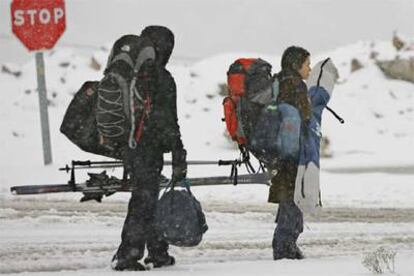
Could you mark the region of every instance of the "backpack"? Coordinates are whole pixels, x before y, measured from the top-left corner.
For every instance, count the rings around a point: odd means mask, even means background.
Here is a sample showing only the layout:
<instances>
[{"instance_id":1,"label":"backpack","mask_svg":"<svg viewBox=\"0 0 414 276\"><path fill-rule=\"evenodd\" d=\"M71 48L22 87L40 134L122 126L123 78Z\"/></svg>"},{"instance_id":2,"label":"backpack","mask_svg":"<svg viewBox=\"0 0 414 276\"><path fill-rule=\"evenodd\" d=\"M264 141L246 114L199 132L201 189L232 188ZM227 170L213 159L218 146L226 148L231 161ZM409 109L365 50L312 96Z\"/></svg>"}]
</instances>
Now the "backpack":
<instances>
[{"instance_id":1,"label":"backpack","mask_svg":"<svg viewBox=\"0 0 414 276\"><path fill-rule=\"evenodd\" d=\"M129 35L125 37L130 39L118 40L113 46L104 75L98 86L98 95L96 115L96 120L99 138L99 143L103 146L111 150L127 145L131 148L135 148L141 137L143 132L144 123L149 114L151 107L151 99L154 88L156 75L154 66L155 52L153 45L149 40L141 37Z\"/></svg>"},{"instance_id":2,"label":"backpack","mask_svg":"<svg viewBox=\"0 0 414 276\"><path fill-rule=\"evenodd\" d=\"M98 138L98 133L95 115L96 115L97 97L97 89L100 81L87 81L82 86L75 94L67 109L60 127L60 131L73 143L83 150L92 153L106 156L111 158L122 159L121 151L111 151L100 145Z\"/></svg>"},{"instance_id":3,"label":"backpack","mask_svg":"<svg viewBox=\"0 0 414 276\"><path fill-rule=\"evenodd\" d=\"M265 161L262 152L259 147L252 142L251 138L255 130L255 126L259 119L263 109L272 102L275 97L275 92L273 88L276 78L271 73L272 66L267 62L259 58L241 58L232 63L228 69L227 76L228 96L223 100L224 114L224 119L228 133L233 141L237 142L242 153L247 155L250 151L260 161Z\"/></svg>"},{"instance_id":4,"label":"backpack","mask_svg":"<svg viewBox=\"0 0 414 276\"><path fill-rule=\"evenodd\" d=\"M203 213L201 205L191 192L189 183L184 183L186 190L174 190L174 184L170 183L157 203L154 220L155 229L162 238L164 240L169 244L177 246L189 247L198 245L201 242L203 235L208 229L204 213Z\"/></svg>"},{"instance_id":5,"label":"backpack","mask_svg":"<svg viewBox=\"0 0 414 276\"><path fill-rule=\"evenodd\" d=\"M295 159L299 152L299 145L301 122L299 111L294 106L284 103L277 104L274 100L262 109L261 113L252 133L250 147L255 154L255 156L260 156L259 160L272 167L280 160Z\"/></svg>"},{"instance_id":6,"label":"backpack","mask_svg":"<svg viewBox=\"0 0 414 276\"><path fill-rule=\"evenodd\" d=\"M144 124L151 108L151 96L154 89L156 75L154 67L155 51L151 42L147 39L132 35L126 35L116 41L109 56L103 79L99 81L85 83L72 100L65 114L60 130L65 135L75 144L85 151L117 159L123 159L126 147L135 148L143 134Z\"/></svg>"}]
</instances>

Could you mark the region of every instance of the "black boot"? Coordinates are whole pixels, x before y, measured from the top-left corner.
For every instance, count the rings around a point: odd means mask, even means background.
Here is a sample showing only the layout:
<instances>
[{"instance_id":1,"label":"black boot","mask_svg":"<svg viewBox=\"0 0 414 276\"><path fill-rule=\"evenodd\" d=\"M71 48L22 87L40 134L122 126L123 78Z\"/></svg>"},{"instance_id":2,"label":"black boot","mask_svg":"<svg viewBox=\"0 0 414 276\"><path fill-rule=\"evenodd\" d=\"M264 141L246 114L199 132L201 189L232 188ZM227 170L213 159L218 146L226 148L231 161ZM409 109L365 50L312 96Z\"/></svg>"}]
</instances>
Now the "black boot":
<instances>
[{"instance_id":1,"label":"black boot","mask_svg":"<svg viewBox=\"0 0 414 276\"><path fill-rule=\"evenodd\" d=\"M300 260L305 258L304 254L302 252L296 244L297 243L290 242L292 243L286 243L279 245L274 246L273 251L273 258L274 260L285 259L296 259Z\"/></svg>"},{"instance_id":2,"label":"black boot","mask_svg":"<svg viewBox=\"0 0 414 276\"><path fill-rule=\"evenodd\" d=\"M295 259L296 259L300 260L305 258L304 254L303 253L299 247L295 244Z\"/></svg>"},{"instance_id":3,"label":"black boot","mask_svg":"<svg viewBox=\"0 0 414 276\"><path fill-rule=\"evenodd\" d=\"M273 258L274 260L285 259L296 259L296 254L295 252L291 252L284 250L274 250L273 253Z\"/></svg>"},{"instance_id":4,"label":"black boot","mask_svg":"<svg viewBox=\"0 0 414 276\"><path fill-rule=\"evenodd\" d=\"M128 258L130 259L119 257L116 253L113 257L111 264L111 268L114 270L119 271L125 271L123 270L132 271L142 271L146 270L145 266L138 262L139 261L135 258Z\"/></svg>"},{"instance_id":5,"label":"black boot","mask_svg":"<svg viewBox=\"0 0 414 276\"><path fill-rule=\"evenodd\" d=\"M147 264L152 264L154 268L158 268L164 266L170 266L175 264L175 258L171 256L167 253L163 253L165 254L154 255L150 255L144 259L144 263Z\"/></svg>"}]
</instances>

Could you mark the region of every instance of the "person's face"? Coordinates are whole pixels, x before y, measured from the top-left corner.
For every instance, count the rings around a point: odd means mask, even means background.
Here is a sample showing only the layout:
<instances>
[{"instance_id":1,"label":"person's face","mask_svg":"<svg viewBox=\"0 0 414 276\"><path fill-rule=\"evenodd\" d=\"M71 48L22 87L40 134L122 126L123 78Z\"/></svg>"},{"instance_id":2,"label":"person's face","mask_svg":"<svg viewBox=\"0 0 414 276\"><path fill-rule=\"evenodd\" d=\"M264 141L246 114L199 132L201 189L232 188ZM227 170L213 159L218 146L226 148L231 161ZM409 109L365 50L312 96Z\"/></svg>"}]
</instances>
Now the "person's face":
<instances>
[{"instance_id":1,"label":"person's face","mask_svg":"<svg viewBox=\"0 0 414 276\"><path fill-rule=\"evenodd\" d=\"M310 57L308 57L302 65L300 69L298 71L302 78L302 79L306 80L309 76L311 70L310 65Z\"/></svg>"}]
</instances>

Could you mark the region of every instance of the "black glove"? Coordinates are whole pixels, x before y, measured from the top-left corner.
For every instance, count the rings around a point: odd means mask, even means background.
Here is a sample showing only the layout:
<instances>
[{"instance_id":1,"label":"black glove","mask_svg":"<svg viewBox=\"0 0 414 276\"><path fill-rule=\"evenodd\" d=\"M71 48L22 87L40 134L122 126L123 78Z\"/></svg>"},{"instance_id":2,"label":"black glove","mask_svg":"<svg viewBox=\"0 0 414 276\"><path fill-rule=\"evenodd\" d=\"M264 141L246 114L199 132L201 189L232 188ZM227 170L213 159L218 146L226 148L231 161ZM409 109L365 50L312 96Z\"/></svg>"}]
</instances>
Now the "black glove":
<instances>
[{"instance_id":1,"label":"black glove","mask_svg":"<svg viewBox=\"0 0 414 276\"><path fill-rule=\"evenodd\" d=\"M185 149L181 149L181 150L174 152L172 157L173 161L173 165L172 171L173 169L172 177L172 181L176 183L180 182L184 179L186 178L187 172L186 152Z\"/></svg>"}]
</instances>

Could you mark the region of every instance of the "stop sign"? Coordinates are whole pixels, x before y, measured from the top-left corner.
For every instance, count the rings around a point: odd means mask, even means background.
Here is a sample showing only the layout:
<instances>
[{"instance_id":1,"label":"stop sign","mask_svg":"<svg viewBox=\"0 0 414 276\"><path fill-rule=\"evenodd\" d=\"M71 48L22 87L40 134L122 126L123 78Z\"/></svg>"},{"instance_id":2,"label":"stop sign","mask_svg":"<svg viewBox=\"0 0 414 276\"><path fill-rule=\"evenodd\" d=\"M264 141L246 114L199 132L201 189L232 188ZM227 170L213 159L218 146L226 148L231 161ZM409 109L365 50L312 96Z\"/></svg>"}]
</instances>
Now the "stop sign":
<instances>
[{"instance_id":1,"label":"stop sign","mask_svg":"<svg viewBox=\"0 0 414 276\"><path fill-rule=\"evenodd\" d=\"M65 9L64 0L14 0L11 4L12 31L23 43L31 51L35 50L52 49L64 31L66 26L65 19Z\"/></svg>"}]
</instances>

